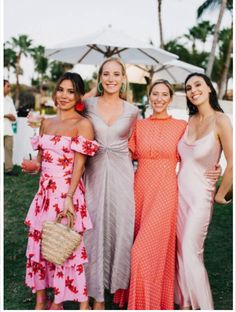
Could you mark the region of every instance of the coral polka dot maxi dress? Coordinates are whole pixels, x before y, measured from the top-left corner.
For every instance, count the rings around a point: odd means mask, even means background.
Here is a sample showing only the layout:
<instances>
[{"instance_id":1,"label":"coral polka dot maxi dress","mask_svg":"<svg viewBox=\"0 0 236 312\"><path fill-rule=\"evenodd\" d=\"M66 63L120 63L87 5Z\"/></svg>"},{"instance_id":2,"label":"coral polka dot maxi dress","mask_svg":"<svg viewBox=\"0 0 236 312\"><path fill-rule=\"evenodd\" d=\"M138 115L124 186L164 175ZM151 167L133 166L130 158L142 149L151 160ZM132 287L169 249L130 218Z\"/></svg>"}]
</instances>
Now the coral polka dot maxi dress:
<instances>
[{"instance_id":1,"label":"coral polka dot maxi dress","mask_svg":"<svg viewBox=\"0 0 236 312\"><path fill-rule=\"evenodd\" d=\"M42 149L42 169L39 184L39 188L33 200L24 223L29 227L28 243L26 253L27 259L25 284L30 287L34 292L48 288L54 288L55 303L60 303L67 300L70 300L82 302L87 300L87 291L83 264L87 262L87 256L83 240L79 247L71 255L62 266L55 265L43 259L40 248L43 222L49 220L54 220L58 214L63 211L65 198L69 188L72 172L75 152L91 156L93 156L98 148L98 144L94 141L88 140L81 136L73 138L65 136L57 136L44 134L41 136L36 136L32 138L32 145L35 150ZM85 202L85 192L82 180L80 180L73 197L76 216L74 228L76 231L82 233L87 230L93 228L87 210Z\"/></svg>"},{"instance_id":2,"label":"coral polka dot maxi dress","mask_svg":"<svg viewBox=\"0 0 236 312\"><path fill-rule=\"evenodd\" d=\"M135 239L131 254L131 275L128 306L128 309L135 310L148 310L173 309L174 295L175 257L176 217L177 211L177 189L176 166L178 161L177 146L178 142L182 135L186 126L186 122L181 120L174 119L170 116L164 119L158 119L152 116L144 120L137 121L136 126L129 143L129 147L133 154L134 158L138 160L138 168L135 174Z\"/></svg>"}]
</instances>

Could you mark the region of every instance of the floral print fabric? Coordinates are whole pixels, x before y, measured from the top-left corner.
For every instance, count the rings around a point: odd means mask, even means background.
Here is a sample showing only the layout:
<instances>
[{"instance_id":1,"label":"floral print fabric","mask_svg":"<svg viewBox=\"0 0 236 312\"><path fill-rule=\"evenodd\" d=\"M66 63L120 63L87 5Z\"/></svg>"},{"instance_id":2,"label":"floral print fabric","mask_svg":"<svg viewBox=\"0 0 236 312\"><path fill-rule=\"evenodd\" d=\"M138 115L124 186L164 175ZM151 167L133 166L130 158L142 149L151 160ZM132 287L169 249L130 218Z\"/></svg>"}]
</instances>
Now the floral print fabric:
<instances>
[{"instance_id":1,"label":"floral print fabric","mask_svg":"<svg viewBox=\"0 0 236 312\"><path fill-rule=\"evenodd\" d=\"M47 135L45 134L41 136L36 136L32 138L32 145L35 150L42 149L42 155L41 174L39 182L39 188L32 202L24 223L29 227L28 243L26 254L27 258L26 275L26 285L30 287L33 292L50 287L54 288L55 303L59 303L68 300L79 301L83 301L87 300L87 291L83 264L87 262L87 256L85 247L83 241L76 251L75 250L62 266L58 266L48 262L41 255L40 248L43 222L50 220L53 221L59 213L63 211L64 207L64 202L70 184L73 167L75 152L90 156L94 155L98 149L98 144L94 141L88 140L81 136L73 138L62 136ZM83 182L81 178L73 197L73 201L76 215L74 229L81 233L92 228L91 221L87 209L85 201L85 191ZM66 225L66 218L61 221Z\"/></svg>"}]
</instances>

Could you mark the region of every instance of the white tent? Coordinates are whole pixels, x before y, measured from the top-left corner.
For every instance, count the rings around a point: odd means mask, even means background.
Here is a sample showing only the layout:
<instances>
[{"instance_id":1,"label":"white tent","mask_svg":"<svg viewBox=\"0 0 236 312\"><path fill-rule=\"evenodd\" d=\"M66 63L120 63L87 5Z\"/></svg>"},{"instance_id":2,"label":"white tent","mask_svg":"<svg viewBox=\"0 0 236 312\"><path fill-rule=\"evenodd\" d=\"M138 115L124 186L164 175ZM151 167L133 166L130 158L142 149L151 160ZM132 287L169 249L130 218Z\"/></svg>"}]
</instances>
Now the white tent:
<instances>
[{"instance_id":1,"label":"white tent","mask_svg":"<svg viewBox=\"0 0 236 312\"><path fill-rule=\"evenodd\" d=\"M84 64L90 64L97 65L102 63L104 59L113 56L119 57L126 63L132 64L153 65L166 63L168 61L179 58L178 56L156 47L148 43L143 42L130 36L119 30L115 30L111 26L107 28L83 38L78 38L59 44L52 48L46 49L46 57L53 60L75 64L79 63Z\"/></svg>"},{"instance_id":2,"label":"white tent","mask_svg":"<svg viewBox=\"0 0 236 312\"><path fill-rule=\"evenodd\" d=\"M129 82L134 83L146 84L149 79L155 80L158 79L165 79L172 83L183 83L185 80L188 74L195 72L200 73L204 73L204 69L179 60L172 60L163 64L158 64L151 67L145 66L127 65L127 73Z\"/></svg>"}]
</instances>

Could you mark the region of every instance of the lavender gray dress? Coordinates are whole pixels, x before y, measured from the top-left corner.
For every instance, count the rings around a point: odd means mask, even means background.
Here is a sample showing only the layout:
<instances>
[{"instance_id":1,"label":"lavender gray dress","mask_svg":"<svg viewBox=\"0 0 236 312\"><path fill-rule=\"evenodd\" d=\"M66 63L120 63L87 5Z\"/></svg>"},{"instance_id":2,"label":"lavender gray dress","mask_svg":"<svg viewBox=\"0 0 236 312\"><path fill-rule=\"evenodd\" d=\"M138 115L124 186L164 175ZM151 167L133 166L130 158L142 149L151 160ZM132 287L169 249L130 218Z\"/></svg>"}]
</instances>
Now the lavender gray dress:
<instances>
[{"instance_id":1,"label":"lavender gray dress","mask_svg":"<svg viewBox=\"0 0 236 312\"><path fill-rule=\"evenodd\" d=\"M133 168L128 149L128 140L131 130L138 116L138 109L124 100L123 112L121 116L109 127L99 115L97 111L97 97L86 100L87 117L91 120L95 133L95 139L100 144L100 149L94 157L87 160L85 174L86 202L93 226L92 230L86 232L84 237L86 249L88 254L88 262L86 265L86 275L88 292L88 296L95 298L98 301L104 301L104 288L109 289L112 294L119 289L124 289L128 288L130 273L130 253L133 242L134 220Z\"/></svg>"}]
</instances>

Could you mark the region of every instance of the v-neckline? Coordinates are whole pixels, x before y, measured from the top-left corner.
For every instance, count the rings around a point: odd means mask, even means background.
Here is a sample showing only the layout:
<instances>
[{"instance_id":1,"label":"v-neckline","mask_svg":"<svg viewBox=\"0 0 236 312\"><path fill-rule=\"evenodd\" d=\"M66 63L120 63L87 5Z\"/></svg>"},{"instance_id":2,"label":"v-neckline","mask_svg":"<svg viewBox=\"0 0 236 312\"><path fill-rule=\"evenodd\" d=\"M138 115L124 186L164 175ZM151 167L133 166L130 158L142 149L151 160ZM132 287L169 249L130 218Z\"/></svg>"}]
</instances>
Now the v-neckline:
<instances>
[{"instance_id":1,"label":"v-neckline","mask_svg":"<svg viewBox=\"0 0 236 312\"><path fill-rule=\"evenodd\" d=\"M98 106L98 101L99 97L97 97L96 100L95 107L95 111L97 116L106 126L110 128L111 127L116 123L117 123L120 118L124 115L125 109L125 102L124 99L122 103L123 105L122 113L116 118L114 122L110 125L106 122L105 121L101 115L99 113L98 108L97 104Z\"/></svg>"}]
</instances>

